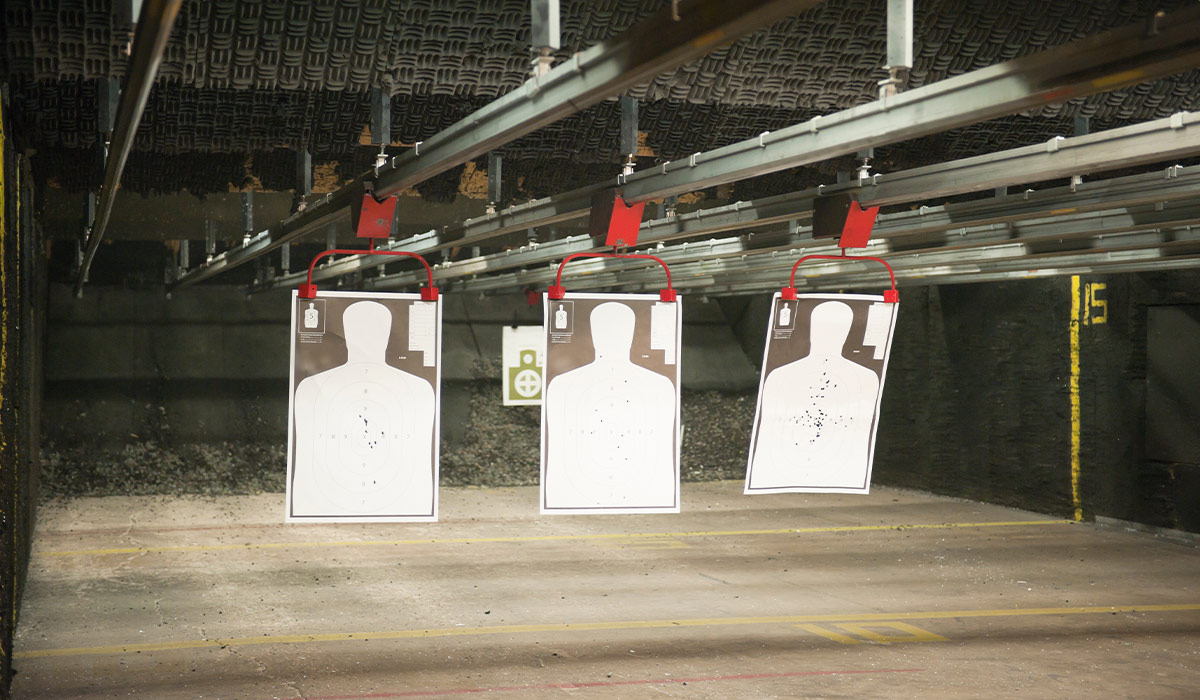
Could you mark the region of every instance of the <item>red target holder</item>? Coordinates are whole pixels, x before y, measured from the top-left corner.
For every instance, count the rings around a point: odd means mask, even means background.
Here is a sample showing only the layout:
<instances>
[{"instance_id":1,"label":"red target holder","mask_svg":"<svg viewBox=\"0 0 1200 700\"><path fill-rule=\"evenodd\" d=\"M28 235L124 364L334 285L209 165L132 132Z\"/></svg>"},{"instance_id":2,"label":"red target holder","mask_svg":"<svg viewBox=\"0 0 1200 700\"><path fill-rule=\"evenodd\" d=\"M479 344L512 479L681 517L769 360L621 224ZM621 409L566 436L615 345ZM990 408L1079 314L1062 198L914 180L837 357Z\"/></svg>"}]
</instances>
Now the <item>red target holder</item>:
<instances>
[{"instance_id":1,"label":"red target holder","mask_svg":"<svg viewBox=\"0 0 1200 700\"><path fill-rule=\"evenodd\" d=\"M420 296L423 301L437 301L440 292L433 282L432 269L424 257L418 254L404 251L375 250L375 239L371 239L369 249L331 249L323 251L314 257L309 266L306 282L299 285L299 297L303 299L310 299L315 298L317 291L317 286L312 283L312 276L317 262L325 257L333 255L359 255L408 257L420 261L425 268L427 275L427 285L420 289Z\"/></svg>"},{"instance_id":2,"label":"red target holder","mask_svg":"<svg viewBox=\"0 0 1200 700\"><path fill-rule=\"evenodd\" d=\"M655 261L662 267L666 275L667 287L660 290L660 299L665 302L672 302L677 301L677 292L672 286L670 268L661 258L652 255L638 254L615 253L577 253L569 255L559 264L554 285L550 286L548 290L548 295L551 300L559 300L564 298L566 290L562 283L562 275L564 267L570 262L577 259L590 258L643 259Z\"/></svg>"},{"instance_id":3,"label":"red target holder","mask_svg":"<svg viewBox=\"0 0 1200 700\"><path fill-rule=\"evenodd\" d=\"M883 292L884 301L888 303L898 303L899 297L894 272L889 263L878 257L849 255L844 252L840 255L807 255L800 258L793 266L789 280L789 285L782 288L781 295L782 299L793 300L797 298L797 291L795 287L795 279L796 271L803 262L810 260L821 260L840 261L851 260L872 261L881 264L887 269L891 282L891 288Z\"/></svg>"}]
</instances>

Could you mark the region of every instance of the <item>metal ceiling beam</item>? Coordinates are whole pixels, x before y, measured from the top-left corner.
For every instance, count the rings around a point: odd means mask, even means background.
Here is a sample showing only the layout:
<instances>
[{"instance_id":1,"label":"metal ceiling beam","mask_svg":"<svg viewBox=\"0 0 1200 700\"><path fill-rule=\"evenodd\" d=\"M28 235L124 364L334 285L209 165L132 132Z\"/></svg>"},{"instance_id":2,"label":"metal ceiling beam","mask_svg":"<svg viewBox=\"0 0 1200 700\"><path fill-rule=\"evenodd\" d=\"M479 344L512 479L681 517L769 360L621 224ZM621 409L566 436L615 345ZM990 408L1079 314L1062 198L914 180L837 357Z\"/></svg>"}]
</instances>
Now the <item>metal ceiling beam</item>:
<instances>
[{"instance_id":1,"label":"metal ceiling beam","mask_svg":"<svg viewBox=\"0 0 1200 700\"><path fill-rule=\"evenodd\" d=\"M1118 259L1107 259L1099 255L1083 255L1057 259L1054 267L1000 271L980 271L958 270L933 277L898 278L898 285L904 287L1013 281L1081 274L1104 274L1158 272L1200 267L1200 253L1178 254L1162 256L1150 251L1143 251ZM714 280L703 291L704 296L733 296L771 293L780 289L780 284L757 287L721 283ZM879 286L876 279L863 281L841 280L836 284L805 289L804 292L814 292ZM644 289L656 292L660 285L646 284Z\"/></svg>"},{"instance_id":2,"label":"metal ceiling beam","mask_svg":"<svg viewBox=\"0 0 1200 700\"><path fill-rule=\"evenodd\" d=\"M1094 35L1083 40L948 79L773 132L765 132L758 137L620 178L625 201L638 201L687 192L832 158L872 146L895 143L1065 100L1111 90L1177 73L1200 65L1200 7L1190 7L1163 17L1152 33L1144 23Z\"/></svg>"},{"instance_id":3,"label":"metal ceiling beam","mask_svg":"<svg viewBox=\"0 0 1200 700\"><path fill-rule=\"evenodd\" d=\"M915 216L896 216L883 235L860 253L885 257L898 268L909 265L926 266L940 264L942 259L968 259L997 250L1020 250L1026 257L1058 251L1070 251L1108 241L1105 245L1133 241L1132 234L1143 234L1143 241L1158 244L1160 231L1188 228L1172 240L1190 240L1200 234L1200 199L1180 200L1164 190L1162 197L1171 201L1103 211L1061 214L1031 221L991 223L971 227L947 229L938 234L930 234ZM737 275L782 280L793 262L804 254L838 254L836 244L812 240L807 229L796 233L770 234L752 240L750 236L684 243L651 251L673 266L673 274L681 288L693 286L696 276ZM641 263L602 259L579 262L572 272L583 276L585 286L640 286ZM551 265L521 272L469 280L452 287L458 291L486 291L509 288L546 286L554 277L555 267ZM412 283L405 275L368 281L373 288L384 289ZM840 266L859 267L861 263L841 262L816 264L811 269L830 269ZM650 278L656 278L657 269L649 269ZM612 278L598 276L604 273L613 274Z\"/></svg>"},{"instance_id":4,"label":"metal ceiling beam","mask_svg":"<svg viewBox=\"0 0 1200 700\"><path fill-rule=\"evenodd\" d=\"M941 239L927 247L896 250L894 243L901 238L876 242L860 253L885 257L896 270L934 270L940 266L966 264L998 257L1037 260L1043 256L1102 248L1159 245L1200 240L1200 202L1188 201L1161 208L1152 205L1102 212L1051 217L1041 221L1016 225L990 226L980 235L959 236L957 232L943 233ZM838 254L837 246L827 245L785 248L739 256L734 245L724 246L719 256L693 256L691 263L676 266L675 272L684 288L687 280L698 274L740 276L782 283L796 259L805 254ZM845 261L817 262L805 269L821 275L847 270L867 269L876 282L887 277L880 268L849 259Z\"/></svg>"},{"instance_id":5,"label":"metal ceiling beam","mask_svg":"<svg viewBox=\"0 0 1200 700\"><path fill-rule=\"evenodd\" d=\"M1181 113L1164 119L1085 136L1025 147L918 169L877 176L863 184L829 186L701 210L678 216L642 222L638 239L643 245L806 219L819 192L855 191L857 197L875 204L891 204L923 197L926 191L938 196L990 189L995 186L1042 181L1119 166L1126 167L1200 152L1200 114ZM949 205L881 216L872 235L877 239L898 233L931 233L987 223L1013 221L1065 209L1078 212L1163 201L1167 196L1182 198L1200 194L1200 167L1174 167L1153 173ZM575 237L440 265L434 274L441 281L559 260L569 254L597 248L590 236ZM545 214L550 207L560 207L565 199L536 202L468 221L463 229L480 236L516 220ZM363 271L379 264L378 259L355 257L334 262L314 272L314 279L325 279ZM443 247L437 231L391 244L415 252L433 251ZM298 274L275 279L264 288L291 286L303 281ZM421 281L417 276L400 274L387 284L397 287ZM798 246L809 233L806 228L788 239ZM764 247L761 238L746 249Z\"/></svg>"},{"instance_id":6,"label":"metal ceiling beam","mask_svg":"<svg viewBox=\"0 0 1200 700\"><path fill-rule=\"evenodd\" d=\"M578 53L546 74L526 81L521 87L496 100L344 187L252 238L243 245L181 276L170 289L192 284L259 257L345 215L352 198L361 195L361 182L373 180L375 196L389 195L423 181L583 109L696 58L772 22L816 6L819 0L695 0L679 4L679 19L674 19L670 6L615 38Z\"/></svg>"},{"instance_id":7,"label":"metal ceiling beam","mask_svg":"<svg viewBox=\"0 0 1200 700\"><path fill-rule=\"evenodd\" d=\"M1001 267L1010 270L1031 271L1058 258L1094 253L1119 258L1142 249L1166 250L1183 247L1191 251L1200 251L1200 229L1187 223L1156 228L1115 232L1070 234L1070 248L1037 252L1037 246L1028 241L999 242L963 249L923 251L893 255L887 258L899 278L909 279L938 276L949 271L965 269L980 270ZM680 266L674 271L681 289L695 286L696 278L702 276L726 282L739 278L742 283L758 287L782 286L787 280L794 262L808 250L789 255L779 255L768 264L752 264L748 261L715 260ZM877 265L848 259L844 261L819 261L803 268L797 276L797 286L842 286L887 284L887 273ZM617 285L640 283L631 279ZM585 285L595 284L589 279Z\"/></svg>"},{"instance_id":8,"label":"metal ceiling beam","mask_svg":"<svg viewBox=\"0 0 1200 700\"><path fill-rule=\"evenodd\" d=\"M715 233L810 217L814 198L828 194L851 192L856 199L870 205L885 205L993 189L999 186L1033 183L1158 162L1200 153L1200 113L1178 113L1167 118L1078 137L1051 139L1045 143L899 172L750 201L744 201L669 218L646 221L640 227L639 242L647 243ZM581 217L589 211L592 193L601 187L593 186L508 208L391 245L411 252L432 253L452 245L470 245L495 236ZM1072 192L1071 203L1056 203L1052 208L1069 205L1080 211L1156 200L1163 181L1183 176L1192 182L1200 168L1178 168L1138 177L1146 180L1128 193L1118 191L1126 180L1082 184L1052 192ZM996 199L991 206L972 203L948 205L939 216L927 219L930 230L957 222L959 209L968 207L977 221L991 211L992 221L1013 220L1046 210L1046 200L1059 196L1048 191ZM496 262L496 269L546 261L591 249L580 239L543 244L517 260L508 253L483 257ZM381 264L380 258L342 258L315 271L313 280L323 280L363 271ZM469 274L478 274L478 259L451 263L443 268L443 279ZM295 286L304 280L298 274L274 279L265 288ZM1139 190L1146 199L1136 198Z\"/></svg>"},{"instance_id":9,"label":"metal ceiling beam","mask_svg":"<svg viewBox=\"0 0 1200 700\"><path fill-rule=\"evenodd\" d=\"M1075 273L1080 270L1126 271L1124 266L1136 265L1138 269L1174 269L1200 267L1200 231L1184 228L1120 234L1103 240L1092 240L1084 250L1028 255L1023 244L1013 243L979 248L968 259L960 255L932 254L921 260L890 259L899 285L951 283ZM726 295L768 292L783 287L798 255L781 258L768 275L762 269L734 271L693 266L674 270L672 278L676 289L712 295ZM887 274L875 265L849 260L844 262L816 263L795 281L798 290L809 291L887 286ZM661 271L621 269L597 270L572 278L567 284L568 290L605 289L633 292L656 290L664 285ZM462 291L475 291L473 284Z\"/></svg>"},{"instance_id":10,"label":"metal ceiling beam","mask_svg":"<svg viewBox=\"0 0 1200 700\"><path fill-rule=\"evenodd\" d=\"M870 255L887 255L890 262L907 251L920 255L952 249L966 255L970 248L1018 242L1046 251L1056 245L1068 248L1077 246L1073 239L1079 236L1096 235L1100 237L1167 226L1200 225L1200 202L1196 199L1178 201L1174 193L1163 191L1160 196L1172 198L1166 205L1149 204L1120 209L1055 216L1032 221L992 223L963 227L962 222L937 234L928 231L918 216L902 215L881 223L883 232L863 253ZM740 257L739 270L757 270L770 275L779 253L787 253L785 267L802 254L839 254L836 245L811 239L811 230L806 227L797 232L780 231L721 239L695 241L641 252L651 252L676 266L702 261L701 265L723 258ZM461 285L462 291L478 291L517 287L544 286L553 279L556 268L552 265L510 275L478 279ZM554 247L557 253L581 252L589 242L588 237L582 236L550 244L526 247L499 256L516 264L547 247ZM370 281L372 289L388 289L413 285L419 282L406 272ZM604 260L581 262L573 271L588 274L622 265ZM481 259L456 266L455 273L476 274L487 271ZM435 278L445 286L448 269L435 269ZM681 279L692 272L689 267L676 267L675 272Z\"/></svg>"},{"instance_id":11,"label":"metal ceiling beam","mask_svg":"<svg viewBox=\"0 0 1200 700\"><path fill-rule=\"evenodd\" d=\"M182 4L182 0L145 0L142 4L132 45L129 66L120 99L105 165L105 173L93 226L89 236L74 288L75 296L81 296L90 268L107 227L119 183L172 29Z\"/></svg>"},{"instance_id":12,"label":"metal ceiling beam","mask_svg":"<svg viewBox=\"0 0 1200 700\"><path fill-rule=\"evenodd\" d=\"M1175 253L1165 256L1153 249L1138 249L1115 257L1104 253L1095 253L1059 256L1053 260L1054 266L1027 269L1023 266L1008 270L973 271L965 268L941 270L938 275L903 277L897 272L898 285L902 287L1010 281L1080 274L1107 274L1167 271L1200 267L1200 252ZM708 280L702 292L705 296L732 296L771 293L780 289L781 284L764 284L756 286L726 283L719 280ZM880 279L863 278L830 278L829 283L816 285L802 290L809 292L878 287ZM649 282L640 288L629 288L625 292L634 292L643 290L656 291L662 283Z\"/></svg>"},{"instance_id":13,"label":"metal ceiling beam","mask_svg":"<svg viewBox=\"0 0 1200 700\"><path fill-rule=\"evenodd\" d=\"M1123 247L1028 256L1017 254L1007 257L997 251L988 259L943 264L935 267L896 268L897 284L903 286L1010 280L1091 272L1104 273L1200 268L1200 242L1192 232L1190 240L1163 241L1161 245L1136 243ZM856 289L886 286L886 277L872 270L853 274L818 276L797 279L797 288L812 291L836 289ZM739 282L720 277L714 277L703 283L704 293L716 295L769 292L780 288L786 279ZM653 280L648 280L640 289L658 289Z\"/></svg>"}]
</instances>

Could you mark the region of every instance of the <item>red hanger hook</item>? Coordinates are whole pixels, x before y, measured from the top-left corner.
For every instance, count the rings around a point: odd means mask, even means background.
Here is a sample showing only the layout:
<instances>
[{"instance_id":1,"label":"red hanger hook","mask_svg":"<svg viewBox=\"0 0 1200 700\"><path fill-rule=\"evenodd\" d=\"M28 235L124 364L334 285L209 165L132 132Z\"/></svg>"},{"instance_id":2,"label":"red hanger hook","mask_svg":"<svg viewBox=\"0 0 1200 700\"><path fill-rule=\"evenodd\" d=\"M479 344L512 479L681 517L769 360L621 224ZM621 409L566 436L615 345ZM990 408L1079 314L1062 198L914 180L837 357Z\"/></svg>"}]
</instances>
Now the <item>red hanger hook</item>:
<instances>
[{"instance_id":1,"label":"red hanger hook","mask_svg":"<svg viewBox=\"0 0 1200 700\"><path fill-rule=\"evenodd\" d=\"M660 299L665 302L672 302L677 301L677 294L672 285L669 266L660 258L652 255L638 254L604 253L577 253L566 256L560 264L557 271L555 284L549 287L548 294L550 299L558 300L564 298L566 291L561 282L561 278L564 267L573 260L584 258L609 258L642 259L652 260L661 265L666 275L667 283L666 288L660 290Z\"/></svg>"},{"instance_id":2,"label":"red hanger hook","mask_svg":"<svg viewBox=\"0 0 1200 700\"><path fill-rule=\"evenodd\" d=\"M375 249L375 241L371 240L370 249L330 249L322 252L314 257L308 268L307 281L299 286L299 297L303 299L311 299L316 296L317 286L312 283L312 276L316 263L324 257L332 255L365 255L409 257L420 261L427 271L427 285L420 290L421 299L425 301L437 301L439 294L438 288L434 286L431 266L427 262L424 257L418 254L404 251L383 251Z\"/></svg>"},{"instance_id":3,"label":"red hanger hook","mask_svg":"<svg viewBox=\"0 0 1200 700\"><path fill-rule=\"evenodd\" d=\"M878 262L887 268L891 282L891 289L884 291L884 301L890 303L896 303L899 299L894 272L889 263L879 257L847 255L844 253L838 256L828 255L807 255L800 258L793 266L789 280L789 286L783 287L781 293L782 299L796 299L797 295L794 280L797 269L804 262L808 260L831 260L835 261L846 260L862 260Z\"/></svg>"}]
</instances>

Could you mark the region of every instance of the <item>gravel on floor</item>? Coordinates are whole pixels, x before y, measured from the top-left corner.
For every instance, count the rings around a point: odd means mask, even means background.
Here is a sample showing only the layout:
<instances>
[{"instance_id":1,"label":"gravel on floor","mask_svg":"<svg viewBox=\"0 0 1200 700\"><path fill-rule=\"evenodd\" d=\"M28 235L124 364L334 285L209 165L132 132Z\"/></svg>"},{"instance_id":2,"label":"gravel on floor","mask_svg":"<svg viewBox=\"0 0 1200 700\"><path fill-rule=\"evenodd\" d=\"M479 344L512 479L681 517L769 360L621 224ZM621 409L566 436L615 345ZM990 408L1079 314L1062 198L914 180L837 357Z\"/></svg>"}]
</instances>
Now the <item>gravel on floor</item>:
<instances>
[{"instance_id":1,"label":"gravel on floor","mask_svg":"<svg viewBox=\"0 0 1200 700\"><path fill-rule=\"evenodd\" d=\"M286 470L286 442L251 443L191 443L172 445L151 441L134 441L119 447L47 444L43 447L40 492L43 499L114 495L221 495L284 491ZM503 407L498 400L499 382L478 380L471 384L469 412L463 440L441 442L441 483L445 485L509 486L537 484L539 472L540 407ZM691 481L743 478L754 407L754 392L683 391L682 396L682 480Z\"/></svg>"}]
</instances>

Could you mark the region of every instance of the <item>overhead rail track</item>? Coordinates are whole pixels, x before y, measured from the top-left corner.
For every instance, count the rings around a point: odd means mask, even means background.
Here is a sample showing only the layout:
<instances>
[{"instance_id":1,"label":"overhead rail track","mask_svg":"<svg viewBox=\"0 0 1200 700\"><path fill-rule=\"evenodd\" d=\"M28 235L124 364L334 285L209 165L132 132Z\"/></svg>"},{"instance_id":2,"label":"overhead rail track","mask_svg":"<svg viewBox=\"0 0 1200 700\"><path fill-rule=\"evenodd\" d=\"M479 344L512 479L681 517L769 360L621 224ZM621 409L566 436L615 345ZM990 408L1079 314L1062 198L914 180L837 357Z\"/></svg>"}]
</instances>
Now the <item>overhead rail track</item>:
<instances>
[{"instance_id":1,"label":"overhead rail track","mask_svg":"<svg viewBox=\"0 0 1200 700\"><path fill-rule=\"evenodd\" d=\"M134 35L125 85L121 93L105 164L105 172L93 221L74 288L75 295L80 296L87 280L90 268L106 230L111 214L117 189L169 38L183 0L143 0Z\"/></svg>"},{"instance_id":2,"label":"overhead rail track","mask_svg":"<svg viewBox=\"0 0 1200 700\"><path fill-rule=\"evenodd\" d=\"M1152 28L1142 23L1091 36L1079 41L961 75L803 123L682 160L636 172L621 179L623 196L630 202L694 191L699 189L824 160L882 144L895 143L1049 104L1115 89L1177 73L1200 65L1200 6L1193 6L1159 18Z\"/></svg>"},{"instance_id":3,"label":"overhead rail track","mask_svg":"<svg viewBox=\"0 0 1200 700\"><path fill-rule=\"evenodd\" d=\"M1176 241L1157 249L1138 246L1081 252L1061 252L1007 259L997 256L989 260L966 262L895 271L900 286L923 286L1006 281L1080 274L1109 274L1194 268L1200 265L1200 241ZM827 278L813 277L805 279L804 291L876 287L884 281L875 271ZM778 283L771 285L763 281L747 284L717 277L704 283L704 293L714 295L734 295L760 293L778 288ZM641 288L650 288L648 283Z\"/></svg>"},{"instance_id":4,"label":"overhead rail track","mask_svg":"<svg viewBox=\"0 0 1200 700\"><path fill-rule=\"evenodd\" d=\"M361 196L363 183L372 180L376 197L391 195L428 179L694 59L766 25L815 6L819 0L742 0L733 3L722 0L685 0L677 5L678 19L670 6L615 38L592 47L484 107L322 199L310 204L302 211L249 238L242 244L181 275L167 291L198 282L258 258L321 227L348 218L351 200Z\"/></svg>"},{"instance_id":5,"label":"overhead rail track","mask_svg":"<svg viewBox=\"0 0 1200 700\"><path fill-rule=\"evenodd\" d=\"M423 238L420 252L428 254L454 246L474 245L499 235L586 217L594 192L619 185L627 202L677 194L810 163L874 146L906 140L1063 100L1107 91L1200 66L1200 7L1192 7L1161 18L1156 33L1148 33L1145 25L1130 26L922 87L718 149L616 178L616 182L600 183L478 217L441 229L437 238ZM898 174L873 176L874 186L859 193L861 203L872 206L985 189L1015 182L1029 182L1153 162L1141 154L1156 151L1164 160L1195 150L1197 114L1181 112L1166 119L1069 139L1056 138L1030 147L956 161L958 171L944 164L908 171L906 184ZM366 268L344 260L318 272L319 280ZM826 188L825 194L858 187L858 182ZM1014 166L1030 171L1025 179L1012 178ZM1103 147L1081 151L1068 148L1102 143ZM1148 134L1157 141L1150 152L1145 142ZM967 177L973 186L962 188ZM278 284L292 284L291 277Z\"/></svg>"},{"instance_id":6,"label":"overhead rail track","mask_svg":"<svg viewBox=\"0 0 1200 700\"><path fill-rule=\"evenodd\" d=\"M918 217L907 214L893 215L892 222L880 221L884 234L861 251L865 254L887 257L902 278L902 271L948 265L957 260L970 264L998 253L1006 258L1022 257L1030 265L1044 255L1116 247L1170 247L1176 244L1196 245L1200 238L1200 198L1181 199L1165 187L1161 197L1169 201L1101 211L1067 213L1030 221L990 223L969 227L948 229L935 236L924 230ZM654 253L675 267L678 288L693 288L717 277L741 276L743 285L757 289L778 286L778 276L801 254L837 254L837 245L809 238L807 229L793 234L766 234L764 243L755 243L747 236L694 242L654 249ZM579 265L581 281L577 286L586 288L609 287L623 290L642 287L642 271L632 266L595 261ZM545 268L467 280L455 286L460 292L487 291L543 285L553 278L553 268ZM857 269L855 264L840 261L813 266L813 279L825 286L845 286L845 274ZM377 281L366 280L374 288L389 288L386 277ZM922 241L918 246L913 243L914 236Z\"/></svg>"},{"instance_id":7,"label":"overhead rail track","mask_svg":"<svg viewBox=\"0 0 1200 700\"><path fill-rule=\"evenodd\" d=\"M925 249L889 253L885 245L864 250L869 254L886 253L898 276L905 279L930 279L967 270L978 271L998 266L1011 271L1029 272L1037 270L1048 261L1067 256L1092 255L1097 262L1129 259L1170 258L1177 254L1200 253L1200 203L1192 203L1187 218L1158 225L1112 231L1090 228L1087 221L1075 221L1073 217L1047 225L1038 237L993 242L968 248ZM777 255L773 257L743 260L729 257L677 266L678 287L687 288L702 275L726 283L737 281L755 289L776 279L788 269L793 255ZM877 283L884 278L874 270L839 261L812 267L805 275L807 285L825 288ZM616 286L644 284L635 275ZM801 249L804 254L829 251ZM1057 227L1059 233L1049 233Z\"/></svg>"},{"instance_id":8,"label":"overhead rail track","mask_svg":"<svg viewBox=\"0 0 1200 700\"><path fill-rule=\"evenodd\" d=\"M1200 266L1200 237L1195 227L1166 228L1130 235L1122 242L1122 234L1092 240L1080 251L1066 251L1029 255L1021 243L978 250L972 260L959 255L930 256L905 262L894 256L889 258L900 286L993 281L1095 272L1108 273L1187 268ZM795 260L780 255L768 275L760 268L739 271L690 268L676 270L675 287L682 292L690 290L709 296L739 295L778 290ZM852 262L816 266L797 282L797 290L804 291L868 288L886 284L886 275L871 267ZM575 286L581 289L618 289L624 292L642 292L654 289L652 277L637 270L602 270L583 274ZM472 291L476 285L468 284L462 291ZM1146 245L1153 237L1160 245ZM481 287L492 280L479 280Z\"/></svg>"},{"instance_id":9,"label":"overhead rail track","mask_svg":"<svg viewBox=\"0 0 1200 700\"><path fill-rule=\"evenodd\" d=\"M809 218L814 200L825 192L853 192L858 200L872 206L912 201L914 193L929 192L943 196L1062 178L1073 175L1167 160L1200 152L1200 114L1182 113L1160 120L1078 137L1053 139L1045 143L912 170L874 176L870 180L812 189L647 221L640 226L639 243L650 244L802 220ZM888 236L894 228L911 234L1034 217L1065 208L1083 211L1161 201L1167 188L1178 197L1200 194L1200 167L1188 167L1082 184L1071 187L937 207L923 207L917 212L881 216L873 234L876 238ZM597 249L591 236L582 236L526 246L517 251L508 251L437 265L435 275L442 281L553 262L569 254ZM314 279L324 279L363 271L379 264L376 259L344 258L316 271ZM441 245L436 230L393 243L396 247L425 253ZM377 288L396 288L418 283L420 275L404 271L376 281ZM303 280L292 274L266 282L255 289L292 286ZM764 245L761 237L747 249ZM481 223L490 229L492 216ZM798 233L788 240L800 243Z\"/></svg>"}]
</instances>

